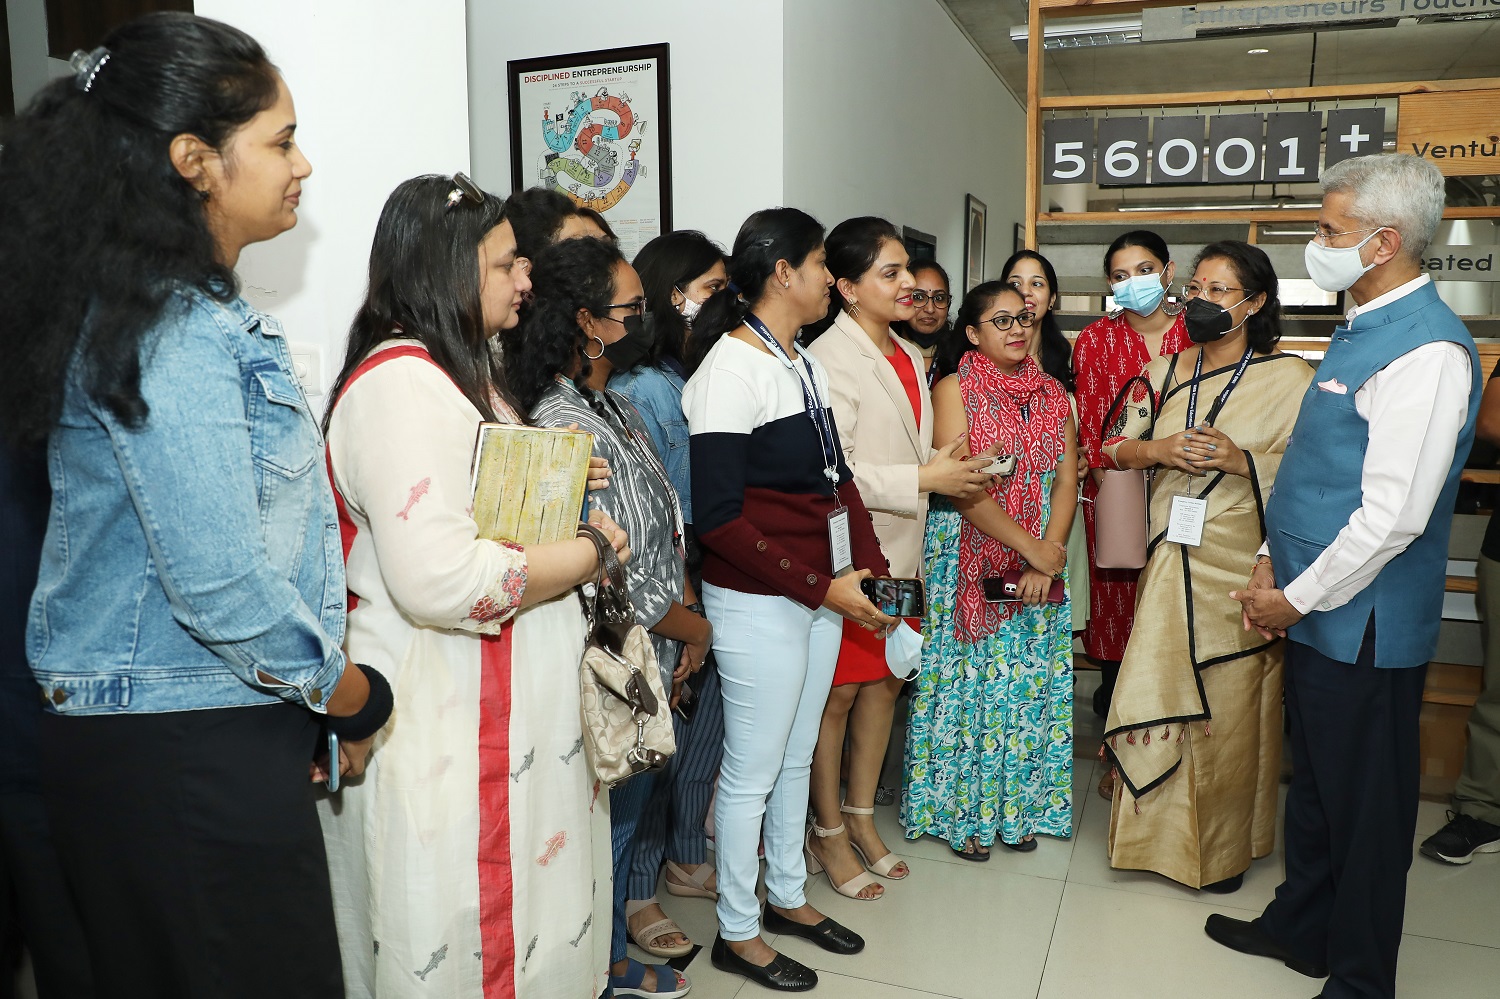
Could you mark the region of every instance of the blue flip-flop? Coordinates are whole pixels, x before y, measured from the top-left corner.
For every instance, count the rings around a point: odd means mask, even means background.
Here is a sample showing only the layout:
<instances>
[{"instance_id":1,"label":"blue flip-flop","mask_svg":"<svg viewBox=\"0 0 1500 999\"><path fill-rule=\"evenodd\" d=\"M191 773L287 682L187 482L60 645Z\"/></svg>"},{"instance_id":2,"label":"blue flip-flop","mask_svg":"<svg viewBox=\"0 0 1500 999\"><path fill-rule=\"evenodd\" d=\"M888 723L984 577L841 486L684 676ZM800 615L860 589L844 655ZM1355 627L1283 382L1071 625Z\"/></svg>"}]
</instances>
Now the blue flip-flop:
<instances>
[{"instance_id":1,"label":"blue flip-flop","mask_svg":"<svg viewBox=\"0 0 1500 999\"><path fill-rule=\"evenodd\" d=\"M656 973L656 991L649 991L642 987L648 966L632 958L627 958L627 969L623 975L610 977L611 990L616 997L630 996L642 999L679 999L689 993L691 985L686 976L666 965L651 966Z\"/></svg>"}]
</instances>

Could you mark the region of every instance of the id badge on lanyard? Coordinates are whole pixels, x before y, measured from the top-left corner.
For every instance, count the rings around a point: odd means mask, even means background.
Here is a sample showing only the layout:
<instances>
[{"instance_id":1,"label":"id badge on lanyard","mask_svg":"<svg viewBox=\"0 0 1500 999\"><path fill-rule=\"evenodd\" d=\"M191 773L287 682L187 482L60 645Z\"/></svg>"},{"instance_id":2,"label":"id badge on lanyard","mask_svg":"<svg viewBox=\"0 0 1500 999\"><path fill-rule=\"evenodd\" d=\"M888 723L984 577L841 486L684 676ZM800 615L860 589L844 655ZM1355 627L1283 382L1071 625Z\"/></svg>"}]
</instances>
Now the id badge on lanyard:
<instances>
[{"instance_id":1,"label":"id badge on lanyard","mask_svg":"<svg viewBox=\"0 0 1500 999\"><path fill-rule=\"evenodd\" d=\"M797 378L803 394L805 411L813 423L817 434L824 463L824 474L832 486L836 509L827 516L832 572L836 577L852 569L852 547L848 509L842 503L838 493L838 450L829 415L818 394L816 377L810 363L804 358L805 378L794 360L759 318L751 314L746 316L745 323L762 341L770 352L785 364Z\"/></svg>"},{"instance_id":2,"label":"id badge on lanyard","mask_svg":"<svg viewBox=\"0 0 1500 999\"><path fill-rule=\"evenodd\" d=\"M1200 547L1207 516L1207 498L1192 495L1191 480L1187 492L1173 496L1167 529L1163 540L1189 547ZM1205 422L1211 426L1241 378L1254 352L1248 348L1226 387L1216 400ZM1187 427L1194 430L1199 385L1203 362L1203 352L1200 348L1189 396L1187 419Z\"/></svg>"}]
</instances>

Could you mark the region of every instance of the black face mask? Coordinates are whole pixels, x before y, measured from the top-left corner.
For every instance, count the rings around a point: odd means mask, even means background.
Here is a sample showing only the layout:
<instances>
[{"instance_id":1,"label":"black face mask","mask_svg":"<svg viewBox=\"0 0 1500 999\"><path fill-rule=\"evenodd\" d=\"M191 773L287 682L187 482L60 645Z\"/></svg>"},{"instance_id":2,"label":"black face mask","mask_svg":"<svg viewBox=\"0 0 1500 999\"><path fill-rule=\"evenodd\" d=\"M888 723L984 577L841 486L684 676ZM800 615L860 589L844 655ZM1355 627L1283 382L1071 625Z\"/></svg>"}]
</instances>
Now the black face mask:
<instances>
[{"instance_id":1,"label":"black face mask","mask_svg":"<svg viewBox=\"0 0 1500 999\"><path fill-rule=\"evenodd\" d=\"M1230 313L1222 306L1199 297L1191 299L1187 304L1183 316L1188 336L1192 342L1200 344L1218 341L1234 329L1236 325Z\"/></svg>"},{"instance_id":2,"label":"black face mask","mask_svg":"<svg viewBox=\"0 0 1500 999\"><path fill-rule=\"evenodd\" d=\"M654 331L640 316L628 315L621 321L624 328L624 335L619 339L604 346L602 356L609 361L616 371L628 371L641 364L651 352L655 342Z\"/></svg>"},{"instance_id":3,"label":"black face mask","mask_svg":"<svg viewBox=\"0 0 1500 999\"><path fill-rule=\"evenodd\" d=\"M936 345L940 337L945 330L941 327L929 334L924 334L919 332L909 324L901 333L903 337L923 350L930 349Z\"/></svg>"}]
</instances>

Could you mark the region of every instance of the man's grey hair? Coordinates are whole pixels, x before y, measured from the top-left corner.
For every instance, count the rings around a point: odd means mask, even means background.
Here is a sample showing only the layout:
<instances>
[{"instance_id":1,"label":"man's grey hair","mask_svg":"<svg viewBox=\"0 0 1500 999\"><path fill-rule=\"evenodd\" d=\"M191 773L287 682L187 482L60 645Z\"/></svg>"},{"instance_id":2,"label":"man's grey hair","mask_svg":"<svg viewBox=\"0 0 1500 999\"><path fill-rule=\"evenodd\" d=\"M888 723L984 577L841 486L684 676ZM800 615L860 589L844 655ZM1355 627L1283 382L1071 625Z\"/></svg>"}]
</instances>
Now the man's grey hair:
<instances>
[{"instance_id":1,"label":"man's grey hair","mask_svg":"<svg viewBox=\"0 0 1500 999\"><path fill-rule=\"evenodd\" d=\"M1401 235L1403 256L1418 260L1433 238L1445 205L1445 185L1443 176L1436 166L1426 159L1411 154L1395 153L1368 155L1344 160L1325 170L1319 179L1323 194L1348 193L1353 196L1347 214L1365 226L1394 228Z\"/></svg>"}]
</instances>

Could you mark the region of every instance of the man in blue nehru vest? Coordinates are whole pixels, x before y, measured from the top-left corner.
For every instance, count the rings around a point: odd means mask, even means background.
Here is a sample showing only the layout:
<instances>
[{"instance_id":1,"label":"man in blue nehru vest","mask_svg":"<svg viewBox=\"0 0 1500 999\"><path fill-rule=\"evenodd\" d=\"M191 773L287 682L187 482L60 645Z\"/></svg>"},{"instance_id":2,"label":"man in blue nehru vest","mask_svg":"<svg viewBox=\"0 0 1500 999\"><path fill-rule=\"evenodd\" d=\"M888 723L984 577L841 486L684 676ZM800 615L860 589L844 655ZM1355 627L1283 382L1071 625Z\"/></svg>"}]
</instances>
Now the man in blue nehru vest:
<instances>
[{"instance_id":1,"label":"man in blue nehru vest","mask_svg":"<svg viewBox=\"0 0 1500 999\"><path fill-rule=\"evenodd\" d=\"M1309 274L1326 291L1348 290L1355 306L1334 336L1304 400L1266 512L1267 537L1246 589L1231 594L1244 608L1246 624L1287 638L1285 681L1294 771L1285 814L1286 879L1259 919L1247 922L1211 914L1205 929L1214 940L1237 951L1276 958L1303 975L1326 977L1322 999L1394 997L1408 871L1412 858L1419 788L1418 720L1427 665L1436 647L1444 591L1448 540L1460 472L1471 447L1482 387L1473 339L1421 271L1419 261L1440 220L1444 204L1444 179L1433 165L1413 155L1362 156L1330 167L1321 178L1323 198L1315 237L1305 250Z\"/></svg>"}]
</instances>

